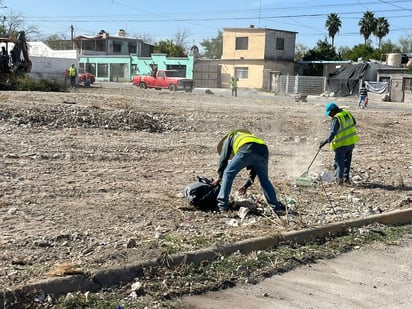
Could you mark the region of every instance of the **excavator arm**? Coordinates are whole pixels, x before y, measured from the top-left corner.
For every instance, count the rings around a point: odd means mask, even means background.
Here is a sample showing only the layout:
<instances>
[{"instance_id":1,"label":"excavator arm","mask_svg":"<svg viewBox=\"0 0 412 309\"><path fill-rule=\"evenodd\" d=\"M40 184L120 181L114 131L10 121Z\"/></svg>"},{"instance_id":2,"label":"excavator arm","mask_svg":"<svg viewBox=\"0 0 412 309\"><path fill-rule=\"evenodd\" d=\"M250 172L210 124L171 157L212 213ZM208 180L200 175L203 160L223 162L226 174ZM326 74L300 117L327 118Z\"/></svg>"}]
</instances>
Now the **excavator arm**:
<instances>
[{"instance_id":1,"label":"excavator arm","mask_svg":"<svg viewBox=\"0 0 412 309\"><path fill-rule=\"evenodd\" d=\"M14 77L14 76L30 72L32 67L32 63L29 57L28 52L28 47L26 39L25 32L21 31L18 35L16 39L10 38L0 38L0 43L2 47L1 53L0 70L0 79L9 79ZM9 47L13 46L12 48L9 53Z\"/></svg>"},{"instance_id":2,"label":"excavator arm","mask_svg":"<svg viewBox=\"0 0 412 309\"><path fill-rule=\"evenodd\" d=\"M28 55L28 48L24 30L18 33L18 35L14 46L10 53L11 54L12 62L11 71L17 74L22 73L28 73L31 71L32 63Z\"/></svg>"}]
</instances>

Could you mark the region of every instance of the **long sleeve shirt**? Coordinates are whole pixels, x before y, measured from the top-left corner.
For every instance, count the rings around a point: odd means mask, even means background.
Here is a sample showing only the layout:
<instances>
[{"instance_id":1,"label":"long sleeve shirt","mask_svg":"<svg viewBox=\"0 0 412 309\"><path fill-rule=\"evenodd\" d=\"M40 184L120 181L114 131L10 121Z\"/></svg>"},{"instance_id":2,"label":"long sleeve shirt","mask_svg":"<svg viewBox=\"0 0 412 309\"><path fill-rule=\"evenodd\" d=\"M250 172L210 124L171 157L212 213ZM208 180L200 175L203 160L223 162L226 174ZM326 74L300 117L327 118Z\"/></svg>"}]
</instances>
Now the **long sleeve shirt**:
<instances>
[{"instance_id":1,"label":"long sleeve shirt","mask_svg":"<svg viewBox=\"0 0 412 309\"><path fill-rule=\"evenodd\" d=\"M333 117L331 123L329 131L329 134L325 141L325 142L330 143L336 135L337 134L340 127L340 125L337 117ZM352 116L353 120L355 125L356 125L356 121L352 114ZM338 113L342 111L343 110L339 110Z\"/></svg>"},{"instance_id":2,"label":"long sleeve shirt","mask_svg":"<svg viewBox=\"0 0 412 309\"><path fill-rule=\"evenodd\" d=\"M217 171L219 179L222 179L224 171L225 170L232 155L233 149L233 139L234 141L233 135L225 139L222 146L222 150L221 150L219 162L219 166ZM247 143L240 148L237 152L246 153L256 153L260 154L264 157L268 158L268 150L266 145L254 143ZM246 167L246 169L249 170L249 176L247 180L244 185L245 189L252 185L257 175L255 170L250 166Z\"/></svg>"}]
</instances>

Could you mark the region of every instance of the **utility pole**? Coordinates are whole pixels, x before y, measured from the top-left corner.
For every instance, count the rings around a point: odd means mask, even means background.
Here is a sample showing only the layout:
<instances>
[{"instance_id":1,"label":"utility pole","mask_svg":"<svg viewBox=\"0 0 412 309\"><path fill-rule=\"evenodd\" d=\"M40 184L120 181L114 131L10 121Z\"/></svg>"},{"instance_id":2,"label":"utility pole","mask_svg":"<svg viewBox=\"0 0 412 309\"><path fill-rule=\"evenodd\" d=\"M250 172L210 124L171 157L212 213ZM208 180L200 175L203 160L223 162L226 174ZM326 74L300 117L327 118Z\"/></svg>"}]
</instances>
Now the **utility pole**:
<instances>
[{"instance_id":1,"label":"utility pole","mask_svg":"<svg viewBox=\"0 0 412 309\"><path fill-rule=\"evenodd\" d=\"M74 28L72 24L70 28L71 28L71 37L72 45L72 49L74 49Z\"/></svg>"}]
</instances>

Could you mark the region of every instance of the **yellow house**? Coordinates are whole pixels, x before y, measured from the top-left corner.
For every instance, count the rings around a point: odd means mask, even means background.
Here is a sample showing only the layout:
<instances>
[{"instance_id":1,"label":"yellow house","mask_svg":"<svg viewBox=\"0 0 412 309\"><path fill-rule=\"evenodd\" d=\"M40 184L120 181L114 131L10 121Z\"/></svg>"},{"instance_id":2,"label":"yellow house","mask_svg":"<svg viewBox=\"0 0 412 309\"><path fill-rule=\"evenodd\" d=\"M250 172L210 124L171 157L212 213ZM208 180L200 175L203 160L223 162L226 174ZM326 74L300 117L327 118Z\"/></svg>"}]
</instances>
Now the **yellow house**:
<instances>
[{"instance_id":1,"label":"yellow house","mask_svg":"<svg viewBox=\"0 0 412 309\"><path fill-rule=\"evenodd\" d=\"M294 74L294 63L296 32L264 28L255 28L252 26L248 28L223 28L223 47L222 58L220 59L221 71L221 86L225 88L229 86L229 80L231 76L239 78L238 86L250 88L263 88L265 81L265 72L276 71L283 75L290 74Z\"/></svg>"}]
</instances>

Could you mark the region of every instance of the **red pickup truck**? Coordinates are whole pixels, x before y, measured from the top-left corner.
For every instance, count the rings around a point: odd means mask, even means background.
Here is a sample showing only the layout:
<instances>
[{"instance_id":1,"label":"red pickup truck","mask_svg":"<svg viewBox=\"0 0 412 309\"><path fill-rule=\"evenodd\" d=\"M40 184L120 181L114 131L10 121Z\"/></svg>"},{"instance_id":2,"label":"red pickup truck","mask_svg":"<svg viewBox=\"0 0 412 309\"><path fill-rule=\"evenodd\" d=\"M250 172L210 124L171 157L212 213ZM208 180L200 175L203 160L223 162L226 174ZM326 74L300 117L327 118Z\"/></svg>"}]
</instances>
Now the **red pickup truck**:
<instances>
[{"instance_id":1,"label":"red pickup truck","mask_svg":"<svg viewBox=\"0 0 412 309\"><path fill-rule=\"evenodd\" d=\"M150 76L133 76L133 85L137 86L143 89L149 88L162 89L168 89L171 91L183 90L187 92L192 92L193 88L193 80L181 77L181 72L174 70L157 70Z\"/></svg>"}]
</instances>

